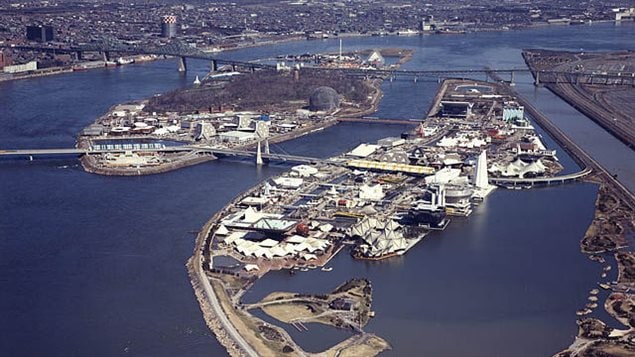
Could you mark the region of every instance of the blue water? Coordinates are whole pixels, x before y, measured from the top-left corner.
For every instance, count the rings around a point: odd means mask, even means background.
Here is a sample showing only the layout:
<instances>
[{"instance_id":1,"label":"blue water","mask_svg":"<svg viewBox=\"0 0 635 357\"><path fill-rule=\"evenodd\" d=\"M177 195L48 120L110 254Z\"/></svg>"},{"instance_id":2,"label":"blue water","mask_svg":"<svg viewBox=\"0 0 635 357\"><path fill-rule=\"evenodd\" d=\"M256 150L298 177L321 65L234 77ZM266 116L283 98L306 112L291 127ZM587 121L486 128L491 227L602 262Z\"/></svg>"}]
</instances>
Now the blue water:
<instances>
[{"instance_id":1,"label":"blue water","mask_svg":"<svg viewBox=\"0 0 635 357\"><path fill-rule=\"evenodd\" d=\"M277 164L258 169L248 162L216 161L169 173L145 177L105 177L84 173L75 159L35 161L0 160L0 309L0 356L67 355L224 355L224 351L206 327L184 268L193 248L194 234L210 216L241 191L288 168ZM352 261L345 251L332 261L333 272L312 271L291 276L284 272L269 274L244 296L252 302L273 289L326 292L350 277L368 277L373 282L376 317L367 327L387 339L395 349L387 355L539 356L552 354L570 343L576 331L575 312L586 301L586 294L598 281L599 269L579 252L579 241L591 220L597 187L588 183L526 191L497 191L467 219L454 219L446 232L432 234L404 257L379 263ZM206 61L190 61L187 75L177 73L175 60L0 83L0 148L72 147L76 133L116 103L141 98L187 85L206 71ZM358 38L344 40L344 47L407 47L417 50L406 68L437 68L522 67L521 47L609 50L633 48L635 27L600 25L533 29L527 31L446 36ZM543 88L534 91L529 77L517 76L518 87L606 166L615 171L630 188L635 181L633 153ZM280 146L287 152L326 157L354 147L357 143L400 134L408 127L373 124L342 124ZM402 81L384 83L385 94L376 116L392 118L423 117L437 88L436 80L416 82ZM256 48L221 54L236 59L264 58L287 53L335 51L338 41L311 41ZM332 342L309 337L311 348ZM569 171L571 161L558 150Z\"/></svg>"}]
</instances>

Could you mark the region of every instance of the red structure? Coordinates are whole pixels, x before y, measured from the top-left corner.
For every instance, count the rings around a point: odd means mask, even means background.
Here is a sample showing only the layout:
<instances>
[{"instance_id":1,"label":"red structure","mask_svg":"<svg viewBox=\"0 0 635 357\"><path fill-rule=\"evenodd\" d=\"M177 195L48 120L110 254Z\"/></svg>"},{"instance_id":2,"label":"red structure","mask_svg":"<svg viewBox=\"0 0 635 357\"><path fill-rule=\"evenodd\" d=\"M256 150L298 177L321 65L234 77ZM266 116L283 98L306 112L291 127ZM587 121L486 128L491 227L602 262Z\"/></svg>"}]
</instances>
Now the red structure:
<instances>
[{"instance_id":1,"label":"red structure","mask_svg":"<svg viewBox=\"0 0 635 357\"><path fill-rule=\"evenodd\" d=\"M1 51L0 52L0 69L4 68L4 67L12 64L12 61L10 57L5 53Z\"/></svg>"}]
</instances>

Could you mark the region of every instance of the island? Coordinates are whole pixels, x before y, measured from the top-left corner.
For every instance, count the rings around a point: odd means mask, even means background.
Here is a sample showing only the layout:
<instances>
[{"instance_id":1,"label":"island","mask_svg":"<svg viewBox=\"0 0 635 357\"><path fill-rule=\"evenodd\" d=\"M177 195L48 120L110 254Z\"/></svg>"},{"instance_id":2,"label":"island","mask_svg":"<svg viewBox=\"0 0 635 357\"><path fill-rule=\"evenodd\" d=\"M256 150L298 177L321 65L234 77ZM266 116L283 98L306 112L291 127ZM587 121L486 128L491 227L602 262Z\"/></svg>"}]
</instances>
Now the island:
<instances>
[{"instance_id":1,"label":"island","mask_svg":"<svg viewBox=\"0 0 635 357\"><path fill-rule=\"evenodd\" d=\"M201 80L197 78L193 86L158 95L145 100L117 105L82 131L77 140L77 147L88 151L80 160L85 170L96 174L129 176L161 173L209 161L224 155L254 156L256 147L266 155L270 154L270 145L295 138L334 125L343 120L362 117L375 111L382 94L379 87L385 77L385 71L374 76L372 69L396 69L411 58L413 51L391 48L340 54L317 54L308 57L312 63L295 63L301 56L293 56L280 62L274 67L253 71L229 66L210 73ZM337 68L359 68L367 71L366 75L348 75Z\"/></svg>"}]
</instances>

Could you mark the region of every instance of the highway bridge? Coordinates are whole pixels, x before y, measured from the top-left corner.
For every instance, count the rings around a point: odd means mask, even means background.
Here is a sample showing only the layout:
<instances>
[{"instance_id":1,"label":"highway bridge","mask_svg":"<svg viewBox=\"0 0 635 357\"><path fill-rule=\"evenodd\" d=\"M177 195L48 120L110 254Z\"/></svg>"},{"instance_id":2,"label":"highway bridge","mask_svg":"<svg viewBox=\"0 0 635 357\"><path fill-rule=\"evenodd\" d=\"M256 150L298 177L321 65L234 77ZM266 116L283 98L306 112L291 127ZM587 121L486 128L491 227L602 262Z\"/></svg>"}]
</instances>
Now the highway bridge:
<instances>
[{"instance_id":1,"label":"highway bridge","mask_svg":"<svg viewBox=\"0 0 635 357\"><path fill-rule=\"evenodd\" d=\"M171 41L161 47L153 44L130 44L109 37L100 42L93 42L65 48L52 46L21 45L9 44L0 45L0 48L11 48L16 50L35 51L51 53L66 53L75 54L77 59L81 59L84 52L98 52L103 54L104 60L110 60L110 53L127 54L138 54L170 56L179 58L179 71L187 71L186 58L201 59L211 61L211 71L216 71L222 65L230 65L234 71L239 68L253 71L257 69L276 69L275 65L218 58L218 54L213 52L206 52L176 39ZM462 69L398 70L388 69L384 70L366 69L330 68L328 70L336 71L351 75L360 76L387 77L391 79L410 78L416 80L420 78L433 78L437 80L441 77L468 77L477 74L486 74L490 72L502 74L509 74L512 82L515 72L529 72L527 68L515 69ZM302 67L302 70L315 70L317 67Z\"/></svg>"},{"instance_id":2,"label":"highway bridge","mask_svg":"<svg viewBox=\"0 0 635 357\"><path fill-rule=\"evenodd\" d=\"M212 73L216 71L223 65L231 66L234 71L239 69L253 71L260 69L275 69L276 65L252 62L240 61L219 58L217 53L203 51L177 39L171 41L163 45L127 43L111 38L107 38L100 42L93 42L70 47L3 44L0 48L11 48L17 50L35 51L53 53L66 53L75 54L77 59L81 59L83 52L100 52L105 60L110 60L110 53L125 54L140 54L170 56L179 58L179 71L187 71L186 58L201 59L210 61ZM472 78L476 75L499 74L509 78L508 82L514 83L516 73L531 73L528 68L493 69L489 68L463 69L427 69L423 70L373 69L338 68L319 68L321 70L327 70L341 72L348 75L370 77L380 77L392 80L408 79L413 81L431 79L439 81L443 78ZM536 73L535 84L542 84L569 81L575 82L584 81L596 84L629 85L635 86L635 72L604 72L566 71L557 70L553 71L540 71ZM302 71L314 70L318 67L302 67Z\"/></svg>"}]
</instances>

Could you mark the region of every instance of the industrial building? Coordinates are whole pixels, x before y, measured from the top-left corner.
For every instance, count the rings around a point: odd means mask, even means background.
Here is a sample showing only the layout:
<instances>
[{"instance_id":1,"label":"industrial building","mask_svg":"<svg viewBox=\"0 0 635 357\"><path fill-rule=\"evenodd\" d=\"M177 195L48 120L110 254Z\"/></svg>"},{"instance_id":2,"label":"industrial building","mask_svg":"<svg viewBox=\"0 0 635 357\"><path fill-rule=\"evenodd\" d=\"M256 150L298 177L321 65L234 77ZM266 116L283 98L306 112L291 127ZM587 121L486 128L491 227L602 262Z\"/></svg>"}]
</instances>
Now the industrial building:
<instances>
[{"instance_id":1,"label":"industrial building","mask_svg":"<svg viewBox=\"0 0 635 357\"><path fill-rule=\"evenodd\" d=\"M49 42L54 40L54 36L53 27L49 25L31 25L26 27L26 39L30 41Z\"/></svg>"}]
</instances>

